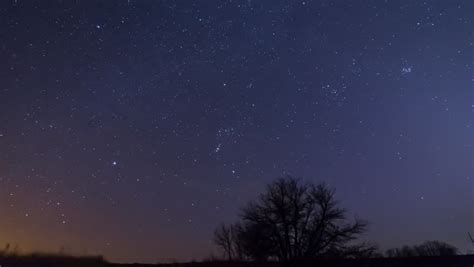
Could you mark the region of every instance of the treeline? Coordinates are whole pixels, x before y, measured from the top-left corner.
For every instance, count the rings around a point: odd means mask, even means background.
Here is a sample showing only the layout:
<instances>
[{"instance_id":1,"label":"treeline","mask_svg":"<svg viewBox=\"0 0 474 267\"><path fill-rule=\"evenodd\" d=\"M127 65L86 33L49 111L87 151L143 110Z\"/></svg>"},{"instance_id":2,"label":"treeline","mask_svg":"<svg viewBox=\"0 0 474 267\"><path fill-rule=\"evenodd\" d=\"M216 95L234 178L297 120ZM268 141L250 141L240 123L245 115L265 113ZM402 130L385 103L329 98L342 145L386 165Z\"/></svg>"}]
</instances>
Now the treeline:
<instances>
[{"instance_id":1,"label":"treeline","mask_svg":"<svg viewBox=\"0 0 474 267\"><path fill-rule=\"evenodd\" d=\"M451 245L444 242L438 241L427 241L419 245L411 246L404 246L400 248L395 248L389 249L385 252L385 256L390 257L413 257L436 256L446 256L457 255L458 249Z\"/></svg>"},{"instance_id":2,"label":"treeline","mask_svg":"<svg viewBox=\"0 0 474 267\"><path fill-rule=\"evenodd\" d=\"M101 267L108 266L106 260L101 256L77 256L67 255L61 252L57 253L31 253L25 254L19 253L19 249L18 245L12 246L8 243L7 243L4 248L0 249L0 266L17 267L39 266L46 267L55 267L59 266L78 267L86 266L93 267Z\"/></svg>"}]
</instances>

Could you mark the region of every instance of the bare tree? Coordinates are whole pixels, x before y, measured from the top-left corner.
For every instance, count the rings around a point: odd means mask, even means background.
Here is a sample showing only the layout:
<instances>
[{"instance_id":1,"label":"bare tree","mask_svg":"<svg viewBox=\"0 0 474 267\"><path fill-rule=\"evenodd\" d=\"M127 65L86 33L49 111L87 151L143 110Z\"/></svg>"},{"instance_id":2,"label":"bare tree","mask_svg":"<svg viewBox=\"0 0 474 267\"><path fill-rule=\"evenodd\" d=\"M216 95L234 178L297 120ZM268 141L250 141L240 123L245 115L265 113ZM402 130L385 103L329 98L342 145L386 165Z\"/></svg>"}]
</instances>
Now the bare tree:
<instances>
[{"instance_id":1,"label":"bare tree","mask_svg":"<svg viewBox=\"0 0 474 267\"><path fill-rule=\"evenodd\" d=\"M343 250L339 249L336 249L330 252L334 253L331 256L339 258L350 258L355 259L370 258L383 257L382 253L380 253L378 248L376 245L365 243L360 243L362 244L358 244L347 246Z\"/></svg>"},{"instance_id":2,"label":"bare tree","mask_svg":"<svg viewBox=\"0 0 474 267\"><path fill-rule=\"evenodd\" d=\"M349 249L349 243L366 230L366 223L361 221L347 222L345 209L340 208L334 198L334 191L330 189L324 184L315 185L309 184L303 184L298 180L291 177L279 179L268 186L266 190L257 201L249 203L242 211L242 220L244 225L257 225L264 232L274 251L268 251L278 258L283 264L301 260L306 260L321 257L332 251L343 251Z\"/></svg>"},{"instance_id":3,"label":"bare tree","mask_svg":"<svg viewBox=\"0 0 474 267\"><path fill-rule=\"evenodd\" d=\"M274 251L271 234L268 230L265 225L251 222L247 222L240 226L238 231L238 235L236 241L238 243L237 247L241 248L241 259L252 260L252 261L263 262L268 260L272 255Z\"/></svg>"},{"instance_id":4,"label":"bare tree","mask_svg":"<svg viewBox=\"0 0 474 267\"><path fill-rule=\"evenodd\" d=\"M426 241L424 243L410 247L411 246L404 246L400 248L393 248L386 251L386 257L410 257L433 256L448 256L455 255L459 252L457 248L447 243L439 241Z\"/></svg>"},{"instance_id":5,"label":"bare tree","mask_svg":"<svg viewBox=\"0 0 474 267\"><path fill-rule=\"evenodd\" d=\"M415 247L416 254L419 256L448 256L455 255L458 253L458 249L455 247L447 243L439 241L426 241L420 245Z\"/></svg>"},{"instance_id":6,"label":"bare tree","mask_svg":"<svg viewBox=\"0 0 474 267\"><path fill-rule=\"evenodd\" d=\"M214 238L213 240L216 245L223 251L226 257L231 262L234 258L235 253L234 252L234 244L235 242L233 233L232 228L232 226L228 226L224 224L222 224L215 230L214 234Z\"/></svg>"},{"instance_id":7,"label":"bare tree","mask_svg":"<svg viewBox=\"0 0 474 267\"><path fill-rule=\"evenodd\" d=\"M400 248L392 248L387 250L385 254L386 254L386 256L390 258L399 257L413 257L417 256L415 250L411 247L406 245Z\"/></svg>"}]
</instances>

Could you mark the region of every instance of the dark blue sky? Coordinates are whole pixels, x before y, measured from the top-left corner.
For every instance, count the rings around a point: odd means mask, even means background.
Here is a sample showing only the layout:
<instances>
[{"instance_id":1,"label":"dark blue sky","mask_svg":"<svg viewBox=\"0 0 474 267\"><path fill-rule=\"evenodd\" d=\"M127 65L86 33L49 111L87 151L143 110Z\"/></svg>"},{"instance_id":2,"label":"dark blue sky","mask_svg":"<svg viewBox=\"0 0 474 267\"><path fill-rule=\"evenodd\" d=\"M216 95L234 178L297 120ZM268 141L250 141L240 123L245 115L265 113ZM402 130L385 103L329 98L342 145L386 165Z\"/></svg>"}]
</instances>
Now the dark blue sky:
<instances>
[{"instance_id":1,"label":"dark blue sky","mask_svg":"<svg viewBox=\"0 0 474 267\"><path fill-rule=\"evenodd\" d=\"M57 251L61 248L70 253L104 254L110 260L144 262L199 259L208 256L213 250L211 236L217 224L234 220L243 204L257 196L267 183L280 176L289 174L315 182L326 182L337 190L336 196L352 216L366 219L372 224L365 238L385 248L435 239L449 242L465 252L470 248L466 231L474 231L473 182L473 4L470 0L436 1L383 1L379 0L343 1L282 1L278 0L216 1L38 1L1 1L0 10L0 243L17 243L22 251Z\"/></svg>"}]
</instances>

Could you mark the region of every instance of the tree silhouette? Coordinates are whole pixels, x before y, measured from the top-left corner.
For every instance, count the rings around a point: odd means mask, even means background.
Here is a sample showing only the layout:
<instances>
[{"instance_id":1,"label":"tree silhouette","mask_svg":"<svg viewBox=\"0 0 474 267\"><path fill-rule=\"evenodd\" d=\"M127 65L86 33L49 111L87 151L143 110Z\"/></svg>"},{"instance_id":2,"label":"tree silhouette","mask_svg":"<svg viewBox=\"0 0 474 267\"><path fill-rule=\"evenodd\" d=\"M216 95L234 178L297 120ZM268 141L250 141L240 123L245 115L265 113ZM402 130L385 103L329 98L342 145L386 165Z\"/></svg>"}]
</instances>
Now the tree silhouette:
<instances>
[{"instance_id":1,"label":"tree silhouette","mask_svg":"<svg viewBox=\"0 0 474 267\"><path fill-rule=\"evenodd\" d=\"M411 246L404 246L400 248L393 248L386 251L386 257L409 257L432 256L448 256L457 255L459 249L447 243L439 241L426 241L424 243L410 247Z\"/></svg>"},{"instance_id":2,"label":"tree silhouette","mask_svg":"<svg viewBox=\"0 0 474 267\"><path fill-rule=\"evenodd\" d=\"M439 241L427 241L418 246L415 246L415 249L418 255L423 256L448 256L455 255L458 253L458 249L455 247L447 243Z\"/></svg>"},{"instance_id":3,"label":"tree silhouette","mask_svg":"<svg viewBox=\"0 0 474 267\"><path fill-rule=\"evenodd\" d=\"M230 226L224 225L226 224L222 224L215 230L214 235L214 243L220 248L221 248L226 256L227 260L231 261L234 260L235 254L235 247L236 241L235 230L234 230L232 225Z\"/></svg>"},{"instance_id":4,"label":"tree silhouette","mask_svg":"<svg viewBox=\"0 0 474 267\"><path fill-rule=\"evenodd\" d=\"M239 225L238 231L238 235L236 241L239 244L235 247L240 247L242 252L241 259L250 260L260 262L268 260L272 255L274 251L273 245L271 241L271 233L268 228L264 225L259 223L249 222L245 222Z\"/></svg>"},{"instance_id":5,"label":"tree silhouette","mask_svg":"<svg viewBox=\"0 0 474 267\"><path fill-rule=\"evenodd\" d=\"M334 198L334 191L330 189L324 184L315 185L311 184L303 184L298 180L291 177L286 177L277 180L269 185L264 193L262 193L257 201L253 201L243 208L237 233L232 240L239 244L246 256L254 260L265 260L274 257L284 264L288 264L297 261L308 260L331 255L345 255L349 252L353 253L367 251L368 247L364 244L356 246L350 244L357 236L365 231L366 223L362 221L347 222L346 211L339 207ZM228 239L219 238L216 243L220 248ZM221 230L221 235L230 232Z\"/></svg>"}]
</instances>

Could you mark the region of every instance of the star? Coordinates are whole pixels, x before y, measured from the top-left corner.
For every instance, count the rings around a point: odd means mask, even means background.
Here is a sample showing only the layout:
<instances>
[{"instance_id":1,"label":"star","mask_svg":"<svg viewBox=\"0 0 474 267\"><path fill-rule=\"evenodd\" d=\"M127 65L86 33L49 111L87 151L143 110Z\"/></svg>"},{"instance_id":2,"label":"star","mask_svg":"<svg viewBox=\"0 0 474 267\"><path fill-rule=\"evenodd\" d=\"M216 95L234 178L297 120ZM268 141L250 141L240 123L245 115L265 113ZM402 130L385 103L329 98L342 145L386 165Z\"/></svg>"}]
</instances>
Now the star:
<instances>
[{"instance_id":1,"label":"star","mask_svg":"<svg viewBox=\"0 0 474 267\"><path fill-rule=\"evenodd\" d=\"M407 67L403 67L401 71L402 74L407 74L412 72L412 66L405 66Z\"/></svg>"}]
</instances>

